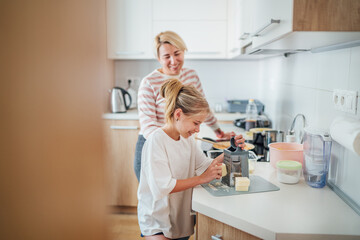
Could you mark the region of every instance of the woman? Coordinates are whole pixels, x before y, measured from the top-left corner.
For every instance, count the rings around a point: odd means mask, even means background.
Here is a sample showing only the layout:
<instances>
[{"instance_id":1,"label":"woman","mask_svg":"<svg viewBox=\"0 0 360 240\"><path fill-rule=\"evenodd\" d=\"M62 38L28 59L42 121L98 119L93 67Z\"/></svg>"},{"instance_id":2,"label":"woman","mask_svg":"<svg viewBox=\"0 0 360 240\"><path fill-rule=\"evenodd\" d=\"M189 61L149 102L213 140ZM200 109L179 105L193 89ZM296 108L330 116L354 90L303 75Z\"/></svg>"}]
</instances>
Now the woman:
<instances>
[{"instance_id":1,"label":"woman","mask_svg":"<svg viewBox=\"0 0 360 240\"><path fill-rule=\"evenodd\" d=\"M194 233L194 217L190 215L192 188L197 185L206 183L221 177L221 164L224 158L224 153L213 160L206 157L198 147L192 135L199 132L200 125L207 117L210 112L208 104L204 96L194 86L184 85L176 79L170 79L163 84L160 90L161 96L166 99L165 118L166 124L162 127L155 130L150 134L143 148L141 176L138 191L138 217L140 229L146 240L155 239L177 239L186 240ZM244 139L240 135L235 137L237 146L244 147Z\"/></svg>"},{"instance_id":2,"label":"woman","mask_svg":"<svg viewBox=\"0 0 360 240\"><path fill-rule=\"evenodd\" d=\"M154 52L162 68L156 69L142 80L139 88L138 97L138 107L140 124L141 128L138 139L135 156L134 165L135 173L139 181L140 176L141 162L141 154L144 143L151 133L165 124L164 111L164 100L160 95L160 88L163 83L170 78L176 78L186 85L193 85L203 95L204 95L200 81L195 71L191 69L183 68L184 60L184 53L187 49L185 44L178 34L169 31L159 33L155 38L154 43ZM224 133L220 128L214 115L210 112L204 122L211 128L213 129L217 137L223 139L230 139L230 135L235 135L233 132L229 133Z\"/></svg>"}]
</instances>

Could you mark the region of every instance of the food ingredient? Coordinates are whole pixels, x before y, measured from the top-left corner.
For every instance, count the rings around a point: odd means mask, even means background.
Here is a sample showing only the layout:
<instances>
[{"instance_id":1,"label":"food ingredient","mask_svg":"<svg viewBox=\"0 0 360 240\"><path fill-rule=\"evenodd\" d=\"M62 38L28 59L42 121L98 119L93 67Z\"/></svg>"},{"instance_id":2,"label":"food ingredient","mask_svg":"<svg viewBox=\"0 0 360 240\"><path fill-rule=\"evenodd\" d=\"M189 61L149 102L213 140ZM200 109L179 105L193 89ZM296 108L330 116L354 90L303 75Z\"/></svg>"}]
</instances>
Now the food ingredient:
<instances>
[{"instance_id":1,"label":"food ingredient","mask_svg":"<svg viewBox=\"0 0 360 240\"><path fill-rule=\"evenodd\" d=\"M250 179L246 177L236 177L235 180L235 190L238 191L248 191L250 184Z\"/></svg>"},{"instance_id":2,"label":"food ingredient","mask_svg":"<svg viewBox=\"0 0 360 240\"><path fill-rule=\"evenodd\" d=\"M222 177L226 176L227 173L226 166L223 162L222 164Z\"/></svg>"}]
</instances>

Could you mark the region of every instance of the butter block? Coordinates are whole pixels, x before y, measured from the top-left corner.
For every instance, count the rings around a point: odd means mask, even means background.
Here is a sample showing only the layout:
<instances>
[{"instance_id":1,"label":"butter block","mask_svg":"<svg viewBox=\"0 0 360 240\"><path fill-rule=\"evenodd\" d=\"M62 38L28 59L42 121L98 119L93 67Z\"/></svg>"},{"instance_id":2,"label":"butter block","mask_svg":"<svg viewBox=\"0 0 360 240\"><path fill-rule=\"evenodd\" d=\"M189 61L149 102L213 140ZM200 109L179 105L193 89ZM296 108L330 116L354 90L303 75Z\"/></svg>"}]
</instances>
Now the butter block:
<instances>
[{"instance_id":1,"label":"butter block","mask_svg":"<svg viewBox=\"0 0 360 240\"><path fill-rule=\"evenodd\" d=\"M226 166L223 162L222 164L222 177L226 176L227 173Z\"/></svg>"},{"instance_id":2,"label":"butter block","mask_svg":"<svg viewBox=\"0 0 360 240\"><path fill-rule=\"evenodd\" d=\"M235 190L238 191L248 191L248 189L250 185L250 179L246 177L236 177L235 180Z\"/></svg>"}]
</instances>

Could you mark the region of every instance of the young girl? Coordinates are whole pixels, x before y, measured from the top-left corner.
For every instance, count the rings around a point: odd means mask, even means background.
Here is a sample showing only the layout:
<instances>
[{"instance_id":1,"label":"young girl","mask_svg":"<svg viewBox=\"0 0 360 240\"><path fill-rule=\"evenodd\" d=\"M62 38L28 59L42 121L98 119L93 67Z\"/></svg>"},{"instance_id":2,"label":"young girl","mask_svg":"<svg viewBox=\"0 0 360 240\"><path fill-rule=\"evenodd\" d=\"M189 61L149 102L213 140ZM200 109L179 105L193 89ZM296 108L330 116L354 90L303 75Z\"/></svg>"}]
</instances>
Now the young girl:
<instances>
[{"instance_id":1,"label":"young girl","mask_svg":"<svg viewBox=\"0 0 360 240\"><path fill-rule=\"evenodd\" d=\"M149 136L143 148L141 160L142 164L138 194L138 218L141 231L146 239L187 239L194 233L194 218L190 215L191 209L192 188L200 184L206 183L221 177L221 164L224 158L223 154L213 160L206 157L198 147L192 135L198 132L200 125L206 118L210 112L207 101L195 87L183 84L176 79L170 79L161 86L160 92L165 101L165 117L166 123L163 127L156 130ZM236 139L239 146L244 147L244 140L240 134Z\"/></svg>"}]
</instances>

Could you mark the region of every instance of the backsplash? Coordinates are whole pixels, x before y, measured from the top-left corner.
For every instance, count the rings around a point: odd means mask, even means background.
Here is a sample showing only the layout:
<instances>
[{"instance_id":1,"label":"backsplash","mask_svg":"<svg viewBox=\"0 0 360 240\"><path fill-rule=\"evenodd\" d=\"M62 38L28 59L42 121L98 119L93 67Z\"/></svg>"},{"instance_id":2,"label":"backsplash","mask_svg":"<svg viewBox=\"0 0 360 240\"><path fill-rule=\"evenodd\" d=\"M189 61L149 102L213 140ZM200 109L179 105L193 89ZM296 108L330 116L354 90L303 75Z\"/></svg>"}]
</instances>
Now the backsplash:
<instances>
[{"instance_id":1,"label":"backsplash","mask_svg":"<svg viewBox=\"0 0 360 240\"><path fill-rule=\"evenodd\" d=\"M332 102L333 94L333 89L355 90L360 94L360 47L345 49L314 54L310 53L306 53L291 55L288 58L282 57L271 58L262 60L260 66L260 75L259 93L258 98L265 103L267 112L274 124L274 127L285 131L289 128L292 118L298 113L303 113L306 117L309 125L318 128L329 129L331 123L336 116L345 116L354 117L360 120L359 97L357 104L358 108L356 116L335 110ZM360 191L358 191L360 180L360 157L333 141L330 169L330 178L336 185L340 189L351 198L360 206Z\"/></svg>"},{"instance_id":2,"label":"backsplash","mask_svg":"<svg viewBox=\"0 0 360 240\"><path fill-rule=\"evenodd\" d=\"M272 121L275 129L287 131L291 124L292 120L297 113L303 113L306 117L308 124L314 127L328 129L334 118L340 115L355 117L360 120L360 103L358 98L358 110L356 116L341 112L334 109L332 101L333 89L356 90L360 95L360 47L345 49L314 54L310 53L293 54L286 58L282 56L250 61L240 60L185 60L184 67L194 68L199 76L203 86L205 94L212 108L220 102L226 110L226 99L241 99L256 98L265 104L265 111ZM356 191L360 182L360 157L334 142L332 150L331 178L341 190L352 198L360 206L360 191ZM127 88L127 77L137 78L137 86L142 78L161 65L155 60L128 60L128 61L115 61L115 85Z\"/></svg>"}]
</instances>

